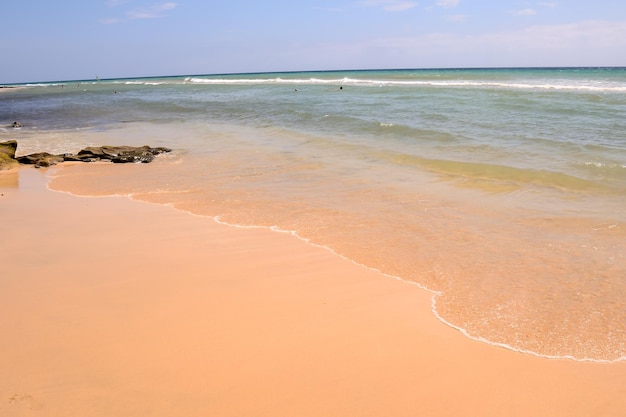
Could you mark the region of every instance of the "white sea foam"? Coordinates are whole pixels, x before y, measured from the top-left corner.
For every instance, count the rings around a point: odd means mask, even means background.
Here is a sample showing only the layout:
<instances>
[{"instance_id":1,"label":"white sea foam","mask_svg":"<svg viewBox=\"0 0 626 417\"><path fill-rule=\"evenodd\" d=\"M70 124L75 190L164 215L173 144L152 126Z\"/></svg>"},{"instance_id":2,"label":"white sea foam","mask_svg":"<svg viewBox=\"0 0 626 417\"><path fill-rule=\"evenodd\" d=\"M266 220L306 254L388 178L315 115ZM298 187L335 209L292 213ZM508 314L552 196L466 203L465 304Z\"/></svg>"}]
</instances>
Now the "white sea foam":
<instances>
[{"instance_id":1,"label":"white sea foam","mask_svg":"<svg viewBox=\"0 0 626 417\"><path fill-rule=\"evenodd\" d=\"M129 85L149 85L154 86L166 84L165 82L156 82L138 81L127 81L122 84Z\"/></svg>"},{"instance_id":2,"label":"white sea foam","mask_svg":"<svg viewBox=\"0 0 626 417\"><path fill-rule=\"evenodd\" d=\"M568 355L560 356L543 354L528 350L520 349L504 343L496 342L487 339L483 337L470 334L466 329L455 325L442 318L437 311L436 302L437 297L441 295L439 292L432 297L432 312L441 322L457 330L467 337L474 340L494 346L520 353L532 355L538 357L549 359L563 359L572 360L578 362L607 363L614 363L626 361L626 355L613 360L608 360L589 358L585 357L581 358Z\"/></svg>"},{"instance_id":3,"label":"white sea foam","mask_svg":"<svg viewBox=\"0 0 626 417\"><path fill-rule=\"evenodd\" d=\"M626 92L626 86L622 83L574 83L570 80L565 80L561 83L556 82L548 83L539 81L535 82L498 82L487 80L449 80L445 81L429 80L397 80L341 78L326 79L314 78L283 78L279 77L273 78L210 78L188 77L184 82L189 83L215 85L261 85L265 84L282 85L343 85L389 87L420 87L475 88L511 89L520 90L549 90L595 92L608 92L619 93Z\"/></svg>"},{"instance_id":4,"label":"white sea foam","mask_svg":"<svg viewBox=\"0 0 626 417\"><path fill-rule=\"evenodd\" d=\"M583 163L585 164L583 165L589 166L593 166L599 168L626 168L626 164L616 164L618 163L609 164L601 162L593 161L588 161Z\"/></svg>"},{"instance_id":5,"label":"white sea foam","mask_svg":"<svg viewBox=\"0 0 626 417\"><path fill-rule=\"evenodd\" d=\"M26 87L59 87L65 84L61 83L28 83L30 84L25 84Z\"/></svg>"}]
</instances>

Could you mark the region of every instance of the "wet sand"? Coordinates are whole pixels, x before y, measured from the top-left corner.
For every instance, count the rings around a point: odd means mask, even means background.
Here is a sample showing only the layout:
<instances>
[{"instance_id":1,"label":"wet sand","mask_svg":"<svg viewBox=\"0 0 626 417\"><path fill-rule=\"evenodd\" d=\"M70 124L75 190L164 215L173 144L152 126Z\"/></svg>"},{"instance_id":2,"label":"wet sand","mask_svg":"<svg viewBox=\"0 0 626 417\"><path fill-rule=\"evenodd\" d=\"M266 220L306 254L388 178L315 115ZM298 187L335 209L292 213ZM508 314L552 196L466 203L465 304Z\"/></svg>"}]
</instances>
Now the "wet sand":
<instances>
[{"instance_id":1,"label":"wet sand","mask_svg":"<svg viewBox=\"0 0 626 417\"><path fill-rule=\"evenodd\" d=\"M0 266L0 416L312 416L552 416L622 416L626 407L626 363L600 364L538 358L473 341L438 321L431 312L431 293L366 269L291 236L266 230L235 228L166 207L119 198L87 198L46 190L46 172L26 168L0 175Z\"/></svg>"}]
</instances>

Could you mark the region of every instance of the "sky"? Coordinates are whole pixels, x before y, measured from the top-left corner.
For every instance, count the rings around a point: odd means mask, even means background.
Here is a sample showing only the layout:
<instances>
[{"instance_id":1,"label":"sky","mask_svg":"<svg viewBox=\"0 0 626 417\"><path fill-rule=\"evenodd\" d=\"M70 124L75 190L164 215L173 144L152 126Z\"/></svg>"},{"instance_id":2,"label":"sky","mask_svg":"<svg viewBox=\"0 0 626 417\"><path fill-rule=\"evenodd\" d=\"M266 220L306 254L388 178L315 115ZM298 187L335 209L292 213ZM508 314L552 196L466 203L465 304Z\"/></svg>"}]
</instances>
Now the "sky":
<instances>
[{"instance_id":1,"label":"sky","mask_svg":"<svg viewBox=\"0 0 626 417\"><path fill-rule=\"evenodd\" d=\"M111 78L258 72L356 69L587 66L626 66L626 0L558 0L536 1L500 0L230 0L18 0L2 2L0 9L3 18L0 27L0 84Z\"/></svg>"}]
</instances>

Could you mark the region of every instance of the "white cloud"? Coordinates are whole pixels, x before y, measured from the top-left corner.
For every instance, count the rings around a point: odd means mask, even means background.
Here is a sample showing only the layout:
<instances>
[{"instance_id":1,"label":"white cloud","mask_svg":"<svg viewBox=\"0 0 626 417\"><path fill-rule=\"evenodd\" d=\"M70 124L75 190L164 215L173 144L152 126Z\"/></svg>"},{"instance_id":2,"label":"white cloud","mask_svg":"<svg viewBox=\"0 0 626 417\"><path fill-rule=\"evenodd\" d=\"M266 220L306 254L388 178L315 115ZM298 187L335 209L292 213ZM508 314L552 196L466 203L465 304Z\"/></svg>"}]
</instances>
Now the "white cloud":
<instances>
[{"instance_id":1,"label":"white cloud","mask_svg":"<svg viewBox=\"0 0 626 417\"><path fill-rule=\"evenodd\" d=\"M413 1L397 0L367 0L361 3L364 7L380 7L384 9L382 10L393 12L404 11L418 6L418 3Z\"/></svg>"},{"instance_id":2,"label":"white cloud","mask_svg":"<svg viewBox=\"0 0 626 417\"><path fill-rule=\"evenodd\" d=\"M341 57L342 61L336 64L337 67L356 64L364 68L380 65L381 59L388 67L455 67L488 66L626 66L626 37L621 36L626 30L626 21L617 22L603 21L585 21L568 24L556 25L535 25L519 30L477 34L433 33L416 36L370 39L365 39L357 43L336 43L324 45L323 49L329 51L329 55Z\"/></svg>"},{"instance_id":3,"label":"white cloud","mask_svg":"<svg viewBox=\"0 0 626 417\"><path fill-rule=\"evenodd\" d=\"M543 7L550 8L556 8L558 5L558 3L554 2L539 2L538 5Z\"/></svg>"},{"instance_id":4,"label":"white cloud","mask_svg":"<svg viewBox=\"0 0 626 417\"><path fill-rule=\"evenodd\" d=\"M524 9L518 10L511 12L515 15L520 16L529 16L534 15L537 13L534 9L528 8Z\"/></svg>"},{"instance_id":5,"label":"white cloud","mask_svg":"<svg viewBox=\"0 0 626 417\"><path fill-rule=\"evenodd\" d=\"M522 43L526 37L538 48L545 48L560 49L569 48L575 52L580 46L582 52L586 47L602 49L612 48L610 47L622 48L626 47L626 38L621 35L626 32L626 21L619 22L601 21L586 21L559 25L540 25L532 26L520 32L517 32L517 42Z\"/></svg>"},{"instance_id":6,"label":"white cloud","mask_svg":"<svg viewBox=\"0 0 626 417\"><path fill-rule=\"evenodd\" d=\"M147 7L133 9L127 13L127 17L131 19L148 19L159 18L164 16L164 12L176 8L179 4L172 2L168 2L160 4Z\"/></svg>"},{"instance_id":7,"label":"white cloud","mask_svg":"<svg viewBox=\"0 0 626 417\"><path fill-rule=\"evenodd\" d=\"M385 10L390 11L402 11L410 9L415 7L419 4L418 3L409 1L402 1L398 2L394 2L394 4L392 4L384 8Z\"/></svg>"},{"instance_id":8,"label":"white cloud","mask_svg":"<svg viewBox=\"0 0 626 417\"><path fill-rule=\"evenodd\" d=\"M115 24L127 19L133 20L142 19L151 19L164 17L166 12L175 8L179 5L174 2L164 2L166 3L155 4L155 5L137 8L130 10L125 13L126 19L116 17L114 18L103 18L99 20L100 23L107 25ZM128 2L128 0L107 0L106 5L110 7L115 7Z\"/></svg>"},{"instance_id":9,"label":"white cloud","mask_svg":"<svg viewBox=\"0 0 626 417\"><path fill-rule=\"evenodd\" d=\"M438 0L436 3L436 5L441 7L448 8L452 8L458 6L458 5L460 2L460 0Z\"/></svg>"}]
</instances>

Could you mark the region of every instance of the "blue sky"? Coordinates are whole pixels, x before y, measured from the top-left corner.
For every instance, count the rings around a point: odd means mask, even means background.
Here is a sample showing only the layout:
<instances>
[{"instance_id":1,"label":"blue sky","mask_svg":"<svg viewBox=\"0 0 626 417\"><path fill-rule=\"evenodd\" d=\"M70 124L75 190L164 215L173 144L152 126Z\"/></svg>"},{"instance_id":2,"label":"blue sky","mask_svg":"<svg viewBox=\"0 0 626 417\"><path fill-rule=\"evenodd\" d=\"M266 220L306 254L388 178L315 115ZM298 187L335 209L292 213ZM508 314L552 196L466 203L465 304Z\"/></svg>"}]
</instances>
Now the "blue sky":
<instances>
[{"instance_id":1,"label":"blue sky","mask_svg":"<svg viewBox=\"0 0 626 417\"><path fill-rule=\"evenodd\" d=\"M0 29L0 84L26 82L103 78L245 72L341 69L533 66L626 66L626 0L489 1L485 0L266 0L170 0L72 0L68 1L16 0L3 2L0 8L3 17Z\"/></svg>"}]
</instances>

